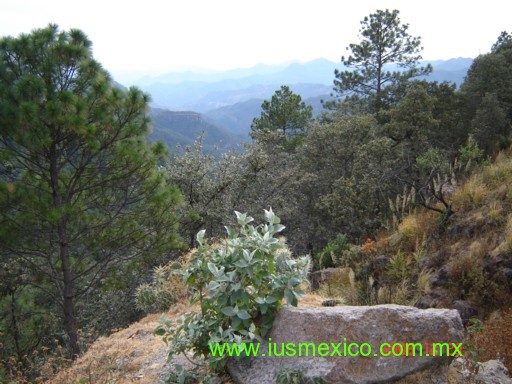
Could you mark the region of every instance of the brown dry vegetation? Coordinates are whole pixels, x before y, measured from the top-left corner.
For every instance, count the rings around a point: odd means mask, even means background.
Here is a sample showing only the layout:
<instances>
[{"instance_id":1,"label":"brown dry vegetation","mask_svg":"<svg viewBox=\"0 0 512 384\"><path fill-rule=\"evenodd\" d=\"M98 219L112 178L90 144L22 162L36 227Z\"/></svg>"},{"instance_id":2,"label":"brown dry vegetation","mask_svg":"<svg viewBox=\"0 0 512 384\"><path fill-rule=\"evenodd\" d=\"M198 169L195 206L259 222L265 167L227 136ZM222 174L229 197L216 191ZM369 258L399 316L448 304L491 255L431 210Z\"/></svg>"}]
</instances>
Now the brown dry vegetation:
<instances>
[{"instance_id":1,"label":"brown dry vegetation","mask_svg":"<svg viewBox=\"0 0 512 384\"><path fill-rule=\"evenodd\" d=\"M501 153L494 162L474 174L451 193L449 199L455 212L445 227L440 227L438 214L431 211L421 210L407 217L388 236L379 236L376 255L388 255L391 260L398 255L404 255L409 259L414 285L404 286L397 283L392 287L394 291L407 290L406 296L415 300L417 293L426 296L437 290L436 295L441 297L434 300L434 305L451 307L456 300L462 300L478 308L478 315L484 322L484 332L475 336L477 354L480 361L500 358L511 372L512 370L512 284L508 268L512 263L512 154ZM444 271L446 285L441 288L432 288L430 284L440 272ZM388 274L392 268L388 267Z\"/></svg>"},{"instance_id":2,"label":"brown dry vegetation","mask_svg":"<svg viewBox=\"0 0 512 384\"><path fill-rule=\"evenodd\" d=\"M481 308L484 315L488 315L494 309L512 307L512 296L509 292L512 284L500 278L496 270L512 260L512 158L510 154L501 153L494 162L474 174L447 196L455 213L444 227L440 228L440 218L437 212L422 209L404 218L390 234L378 238L376 255L387 255L392 259L398 254L405 255L414 274L413 280L417 289L429 294L430 288L424 278L426 274L433 275L442 268L447 273L448 295L442 300L437 301L439 305L448 305L455 300L466 300ZM409 297L414 297L414 292L410 292ZM395 289L401 289L398 283ZM423 273L423 281L419 281Z\"/></svg>"},{"instance_id":3,"label":"brown dry vegetation","mask_svg":"<svg viewBox=\"0 0 512 384\"><path fill-rule=\"evenodd\" d=\"M127 328L114 333L108 337L101 337L91 346L87 352L69 367L59 372L49 383L54 384L126 384L130 383L147 384L154 384L159 383L171 367L167 362L167 356L168 348L159 336L152 335L159 324L160 314L152 314ZM307 294L299 300L299 307L320 307L323 299L319 296L312 294ZM180 302L164 315L169 319L177 319L181 314L192 309L184 302ZM185 357L177 356L175 361L184 366L192 367Z\"/></svg>"},{"instance_id":4,"label":"brown dry vegetation","mask_svg":"<svg viewBox=\"0 0 512 384\"><path fill-rule=\"evenodd\" d=\"M152 314L127 328L114 333L108 337L101 337L90 347L88 351L68 368L61 371L50 383L57 384L85 383L90 384L116 383L121 384L136 382L142 384L158 383L165 370L167 353L167 348L160 337L152 335L159 324L160 314ZM182 303L178 303L165 315L169 319L175 319L184 312L191 309Z\"/></svg>"},{"instance_id":5,"label":"brown dry vegetation","mask_svg":"<svg viewBox=\"0 0 512 384\"><path fill-rule=\"evenodd\" d=\"M500 359L508 369L512 373L512 308L505 311L497 311L491 314L488 320L484 321L484 331L476 336L476 345L480 360L485 361L493 359Z\"/></svg>"}]
</instances>

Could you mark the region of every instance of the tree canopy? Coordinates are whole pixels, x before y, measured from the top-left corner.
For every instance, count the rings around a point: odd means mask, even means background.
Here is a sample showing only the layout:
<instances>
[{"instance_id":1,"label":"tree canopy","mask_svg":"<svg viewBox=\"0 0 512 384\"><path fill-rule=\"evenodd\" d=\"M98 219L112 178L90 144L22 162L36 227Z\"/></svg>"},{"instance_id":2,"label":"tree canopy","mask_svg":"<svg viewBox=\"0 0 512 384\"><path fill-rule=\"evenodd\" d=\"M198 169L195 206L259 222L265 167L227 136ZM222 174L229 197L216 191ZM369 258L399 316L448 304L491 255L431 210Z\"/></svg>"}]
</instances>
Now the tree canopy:
<instances>
[{"instance_id":1,"label":"tree canopy","mask_svg":"<svg viewBox=\"0 0 512 384\"><path fill-rule=\"evenodd\" d=\"M378 113L386 104L392 96L391 94L385 95L386 91L398 88L405 82L415 77L427 74L433 69L429 66L423 67L419 66L419 62L422 58L419 53L422 49L421 44L421 38L411 36L408 31L409 25L401 23L398 10L387 10L377 10L377 11L364 18L361 22L360 34L363 39L358 43L351 44L346 48L352 52L348 57L342 56L342 62L349 69L342 71L336 69L334 83L336 92L340 95L354 95L359 97L368 98L368 105L372 113Z\"/></svg>"},{"instance_id":2,"label":"tree canopy","mask_svg":"<svg viewBox=\"0 0 512 384\"><path fill-rule=\"evenodd\" d=\"M308 125L312 118L312 107L305 104L302 100L301 96L292 92L288 86L284 85L275 92L270 101L266 99L261 106L262 110L260 118L254 118L251 128L253 132L264 131L281 131L286 139L292 140L304 135Z\"/></svg>"},{"instance_id":3,"label":"tree canopy","mask_svg":"<svg viewBox=\"0 0 512 384\"><path fill-rule=\"evenodd\" d=\"M55 24L31 33L0 40L0 244L2 262L13 278L10 298L14 309L27 291L22 287L30 287L47 310L56 315L60 312L66 335L65 339L71 355L79 354L77 306L82 297L89 295L133 262L144 260L147 264L176 247L176 220L173 211L180 198L178 191L166 184L162 173L157 170L157 160L165 151L161 145L149 146L146 140L149 124L146 114L148 96L133 87L126 93L113 87L110 77L92 57L91 42L80 30L60 31ZM19 325L13 316L10 335L19 343ZM29 316L33 309L29 307L23 316Z\"/></svg>"},{"instance_id":4,"label":"tree canopy","mask_svg":"<svg viewBox=\"0 0 512 384\"><path fill-rule=\"evenodd\" d=\"M496 149L507 147L510 143L509 138L512 119L512 40L508 32L502 32L493 46L490 53L481 55L476 58L468 71L466 78L461 88L464 94L467 108L467 118L470 122L471 130L481 147L489 154L495 153Z\"/></svg>"}]
</instances>

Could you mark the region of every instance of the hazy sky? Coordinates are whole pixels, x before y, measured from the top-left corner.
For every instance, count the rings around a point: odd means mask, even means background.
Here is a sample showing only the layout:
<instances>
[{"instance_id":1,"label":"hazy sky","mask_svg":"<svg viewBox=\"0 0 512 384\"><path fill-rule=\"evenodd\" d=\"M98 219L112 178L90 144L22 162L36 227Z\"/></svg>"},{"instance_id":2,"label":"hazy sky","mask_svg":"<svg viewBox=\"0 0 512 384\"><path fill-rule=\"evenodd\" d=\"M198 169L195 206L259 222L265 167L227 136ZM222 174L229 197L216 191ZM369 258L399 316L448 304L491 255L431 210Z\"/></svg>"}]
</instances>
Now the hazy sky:
<instances>
[{"instance_id":1,"label":"hazy sky","mask_svg":"<svg viewBox=\"0 0 512 384\"><path fill-rule=\"evenodd\" d=\"M124 71L144 71L196 67L222 69L253 66L258 63L274 64L292 60L306 61L321 57L339 61L349 43L357 42L361 19L378 9L399 9L402 22L410 24L410 34L422 37L424 59L444 59L456 57L472 57L488 51L502 30L512 31L512 2L506 0L466 1L438 0L395 0L389 1L351 0L159 0L100 0L77 1L73 0L0 0L0 36L15 35L56 22L61 29L78 28L84 31L93 42L94 56L105 68L116 76Z\"/></svg>"}]
</instances>

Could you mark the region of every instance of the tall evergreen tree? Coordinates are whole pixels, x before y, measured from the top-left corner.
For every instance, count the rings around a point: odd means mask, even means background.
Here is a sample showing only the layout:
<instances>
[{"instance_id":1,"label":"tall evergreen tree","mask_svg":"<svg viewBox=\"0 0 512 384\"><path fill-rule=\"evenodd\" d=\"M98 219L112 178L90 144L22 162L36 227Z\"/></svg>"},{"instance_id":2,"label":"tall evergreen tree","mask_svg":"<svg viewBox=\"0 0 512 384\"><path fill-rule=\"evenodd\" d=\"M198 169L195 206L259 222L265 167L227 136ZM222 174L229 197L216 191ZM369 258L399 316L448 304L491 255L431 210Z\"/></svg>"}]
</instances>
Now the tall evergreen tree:
<instances>
[{"instance_id":1,"label":"tall evergreen tree","mask_svg":"<svg viewBox=\"0 0 512 384\"><path fill-rule=\"evenodd\" d=\"M430 73L432 69L430 65L423 67L419 66L421 46L421 38L411 36L408 31L409 25L401 23L398 10L391 11L387 10L378 10L361 21L360 33L362 37L361 43L352 43L346 48L352 52L348 57L342 56L342 63L350 69L342 71L335 69L335 91L341 95L353 95L368 99L370 111L375 114L386 107L386 97L392 97L391 93L386 96L386 91L402 88L402 84L415 77Z\"/></svg>"},{"instance_id":2,"label":"tall evergreen tree","mask_svg":"<svg viewBox=\"0 0 512 384\"><path fill-rule=\"evenodd\" d=\"M15 263L23 283L35 289L46 298L47 307L58 306L62 318L70 354L74 356L80 352L78 336L79 320L76 316L76 306L81 297L100 287L112 272L134 262L159 257L176 246L174 209L180 198L178 190L166 185L164 177L157 169L158 158L165 152L162 145L149 146L146 139L149 123L146 113L148 96L133 88L126 92L113 87L110 77L92 57L90 41L80 30L61 32L55 24L15 38L7 37L0 40L0 248L2 263Z\"/></svg>"}]
</instances>

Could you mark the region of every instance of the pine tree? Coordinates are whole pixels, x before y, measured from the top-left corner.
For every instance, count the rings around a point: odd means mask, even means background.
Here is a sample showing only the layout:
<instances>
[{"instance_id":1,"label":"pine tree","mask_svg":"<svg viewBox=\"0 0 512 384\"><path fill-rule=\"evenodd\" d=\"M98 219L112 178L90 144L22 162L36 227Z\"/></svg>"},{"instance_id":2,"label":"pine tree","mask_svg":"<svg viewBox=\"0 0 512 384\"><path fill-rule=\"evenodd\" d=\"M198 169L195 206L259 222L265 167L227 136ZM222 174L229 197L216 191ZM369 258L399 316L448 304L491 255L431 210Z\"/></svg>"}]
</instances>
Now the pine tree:
<instances>
[{"instance_id":1,"label":"pine tree","mask_svg":"<svg viewBox=\"0 0 512 384\"><path fill-rule=\"evenodd\" d=\"M99 287L112 272L133 261L158 257L177 246L174 209L180 198L179 191L166 185L163 175L157 168L157 160L165 151L162 145L149 146L146 138L149 128L149 121L146 115L148 96L134 88L125 92L115 87L107 72L92 58L90 41L80 30L61 32L55 24L15 38L7 37L0 40L0 247L2 262L16 262L23 280L46 297L48 308L55 304L60 310L70 354L75 357L80 351L76 307L78 299Z\"/></svg>"},{"instance_id":2,"label":"pine tree","mask_svg":"<svg viewBox=\"0 0 512 384\"><path fill-rule=\"evenodd\" d=\"M428 74L432 71L432 66L420 67L419 62L422 58L419 53L422 49L420 37L413 37L408 32L409 25L401 23L398 10L391 11L387 10L378 10L361 21L360 33L363 39L357 44L351 44L346 49L351 51L351 55L347 57L342 56L342 62L349 70L342 71L336 70L334 83L336 92L340 95L353 95L367 99L369 103L369 108L372 113L376 114L386 106L386 91L403 88L403 83L415 77ZM394 98L390 91L389 97Z\"/></svg>"},{"instance_id":3,"label":"pine tree","mask_svg":"<svg viewBox=\"0 0 512 384\"><path fill-rule=\"evenodd\" d=\"M280 89L275 92L270 101L266 100L263 102L261 116L258 118L254 118L251 127L252 131L251 135L255 140L260 132L278 132L282 134L287 143L287 147L293 147L298 144L305 134L308 126L312 119L312 107L304 103L300 95L294 94L288 86L283 85Z\"/></svg>"}]
</instances>

